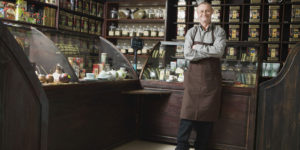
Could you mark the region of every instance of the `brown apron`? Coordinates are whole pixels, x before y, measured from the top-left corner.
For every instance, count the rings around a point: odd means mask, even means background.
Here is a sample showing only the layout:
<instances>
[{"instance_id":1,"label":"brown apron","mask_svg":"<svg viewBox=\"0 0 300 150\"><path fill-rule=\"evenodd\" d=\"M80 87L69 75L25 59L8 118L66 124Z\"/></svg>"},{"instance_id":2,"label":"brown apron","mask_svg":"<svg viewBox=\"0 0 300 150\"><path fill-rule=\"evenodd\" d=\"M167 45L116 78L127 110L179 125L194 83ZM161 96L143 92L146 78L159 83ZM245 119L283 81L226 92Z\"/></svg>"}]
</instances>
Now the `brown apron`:
<instances>
[{"instance_id":1,"label":"brown apron","mask_svg":"<svg viewBox=\"0 0 300 150\"><path fill-rule=\"evenodd\" d=\"M194 120L199 121L216 121L219 117L221 102L221 67L219 58L205 58L198 61L191 61L188 69L185 73L184 78L185 76L184 83L184 93L180 117L182 119ZM211 46L211 43L207 44Z\"/></svg>"}]
</instances>

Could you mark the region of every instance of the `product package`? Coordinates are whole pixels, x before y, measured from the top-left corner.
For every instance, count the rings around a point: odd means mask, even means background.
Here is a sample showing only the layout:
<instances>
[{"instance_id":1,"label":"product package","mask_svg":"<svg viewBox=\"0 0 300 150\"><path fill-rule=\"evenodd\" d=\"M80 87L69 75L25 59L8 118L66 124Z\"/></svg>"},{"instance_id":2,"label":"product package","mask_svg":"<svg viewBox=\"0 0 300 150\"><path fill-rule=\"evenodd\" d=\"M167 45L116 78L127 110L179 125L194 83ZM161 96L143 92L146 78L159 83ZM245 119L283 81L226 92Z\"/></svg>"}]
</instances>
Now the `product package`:
<instances>
[{"instance_id":1,"label":"product package","mask_svg":"<svg viewBox=\"0 0 300 150\"><path fill-rule=\"evenodd\" d=\"M269 36L268 41L279 41L280 37L280 25L269 25Z\"/></svg>"}]
</instances>

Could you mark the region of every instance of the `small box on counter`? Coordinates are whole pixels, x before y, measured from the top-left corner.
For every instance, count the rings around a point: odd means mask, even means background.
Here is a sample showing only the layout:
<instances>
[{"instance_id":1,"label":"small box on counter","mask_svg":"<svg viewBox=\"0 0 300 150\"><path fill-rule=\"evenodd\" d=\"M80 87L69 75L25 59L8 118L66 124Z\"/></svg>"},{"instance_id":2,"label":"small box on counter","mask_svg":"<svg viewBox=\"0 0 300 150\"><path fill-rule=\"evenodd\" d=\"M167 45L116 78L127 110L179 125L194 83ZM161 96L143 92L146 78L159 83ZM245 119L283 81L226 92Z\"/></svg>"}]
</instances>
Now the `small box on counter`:
<instances>
[{"instance_id":1,"label":"small box on counter","mask_svg":"<svg viewBox=\"0 0 300 150\"><path fill-rule=\"evenodd\" d=\"M261 11L260 6L250 6L250 15L249 22L260 22L260 9Z\"/></svg>"},{"instance_id":2,"label":"small box on counter","mask_svg":"<svg viewBox=\"0 0 300 150\"><path fill-rule=\"evenodd\" d=\"M279 45L277 44L268 44L268 48L267 55L268 56L267 59L269 61L278 61L279 59Z\"/></svg>"},{"instance_id":3,"label":"small box on counter","mask_svg":"<svg viewBox=\"0 0 300 150\"><path fill-rule=\"evenodd\" d=\"M292 9L291 20L293 22L300 21L300 5L292 5Z\"/></svg>"},{"instance_id":4,"label":"small box on counter","mask_svg":"<svg viewBox=\"0 0 300 150\"><path fill-rule=\"evenodd\" d=\"M289 41L300 41L300 25L291 24L290 27L290 34Z\"/></svg>"},{"instance_id":5,"label":"small box on counter","mask_svg":"<svg viewBox=\"0 0 300 150\"><path fill-rule=\"evenodd\" d=\"M280 37L280 25L269 25L269 34L268 41L279 41Z\"/></svg>"},{"instance_id":6,"label":"small box on counter","mask_svg":"<svg viewBox=\"0 0 300 150\"><path fill-rule=\"evenodd\" d=\"M237 58L237 51L238 51L236 47L227 47L226 50L226 54L225 59L230 60L236 60Z\"/></svg>"},{"instance_id":7,"label":"small box on counter","mask_svg":"<svg viewBox=\"0 0 300 150\"><path fill-rule=\"evenodd\" d=\"M279 22L280 18L280 6L278 6L270 5L269 8L269 13L268 22Z\"/></svg>"},{"instance_id":8,"label":"small box on counter","mask_svg":"<svg viewBox=\"0 0 300 150\"><path fill-rule=\"evenodd\" d=\"M260 31L260 25L249 25L248 40L251 41L259 41Z\"/></svg>"},{"instance_id":9,"label":"small box on counter","mask_svg":"<svg viewBox=\"0 0 300 150\"><path fill-rule=\"evenodd\" d=\"M240 29L240 25L229 25L229 40L232 41L239 41Z\"/></svg>"},{"instance_id":10,"label":"small box on counter","mask_svg":"<svg viewBox=\"0 0 300 150\"><path fill-rule=\"evenodd\" d=\"M240 22L240 6L230 6L229 21L230 22Z\"/></svg>"},{"instance_id":11,"label":"small box on counter","mask_svg":"<svg viewBox=\"0 0 300 150\"><path fill-rule=\"evenodd\" d=\"M219 6L216 6L212 7L214 10L213 15L212 13L211 21L217 23L221 22L220 21L221 15L221 7Z\"/></svg>"}]
</instances>

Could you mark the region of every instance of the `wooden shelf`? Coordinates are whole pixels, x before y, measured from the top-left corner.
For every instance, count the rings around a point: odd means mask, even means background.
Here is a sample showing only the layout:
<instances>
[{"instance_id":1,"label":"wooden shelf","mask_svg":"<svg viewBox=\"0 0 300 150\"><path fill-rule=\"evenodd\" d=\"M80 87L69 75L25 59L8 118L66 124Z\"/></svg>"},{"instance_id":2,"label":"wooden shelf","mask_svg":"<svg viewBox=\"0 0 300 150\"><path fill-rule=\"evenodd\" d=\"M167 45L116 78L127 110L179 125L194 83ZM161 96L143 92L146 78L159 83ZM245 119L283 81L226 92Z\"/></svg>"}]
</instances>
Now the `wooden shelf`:
<instances>
[{"instance_id":1,"label":"wooden shelf","mask_svg":"<svg viewBox=\"0 0 300 150\"><path fill-rule=\"evenodd\" d=\"M163 23L166 21L163 19L106 19L106 21L111 21L111 22L113 21L123 23L121 22L128 23Z\"/></svg>"},{"instance_id":2,"label":"wooden shelf","mask_svg":"<svg viewBox=\"0 0 300 150\"><path fill-rule=\"evenodd\" d=\"M104 38L111 39L130 39L133 37L129 37L115 36L107 36ZM164 40L164 38L162 37L140 37L141 39L148 40Z\"/></svg>"},{"instance_id":3,"label":"wooden shelf","mask_svg":"<svg viewBox=\"0 0 300 150\"><path fill-rule=\"evenodd\" d=\"M58 6L54 4L44 3L42 2L29 0L28 2L27 0L27 4L35 4L41 6L50 7L54 8L58 8Z\"/></svg>"},{"instance_id":4,"label":"wooden shelf","mask_svg":"<svg viewBox=\"0 0 300 150\"><path fill-rule=\"evenodd\" d=\"M92 15L87 14L82 12L78 12L73 10L67 9L60 7L59 9L63 11L64 11L74 14L72 15L76 15L90 18L97 20L99 20L103 21L104 19L101 17L99 17Z\"/></svg>"},{"instance_id":5,"label":"wooden shelf","mask_svg":"<svg viewBox=\"0 0 300 150\"><path fill-rule=\"evenodd\" d=\"M165 3L161 2L142 2L138 3L140 2L135 3L123 2L107 2L107 5L118 5L120 7L164 7L165 5Z\"/></svg>"},{"instance_id":6,"label":"wooden shelf","mask_svg":"<svg viewBox=\"0 0 300 150\"><path fill-rule=\"evenodd\" d=\"M137 57L141 57L145 58L149 57L149 55L143 54L138 54ZM133 57L135 56L132 54L123 54L124 56Z\"/></svg>"},{"instance_id":7,"label":"wooden shelf","mask_svg":"<svg viewBox=\"0 0 300 150\"><path fill-rule=\"evenodd\" d=\"M1 21L14 24L22 25L27 26L31 26L40 28L55 29L57 29L55 27L51 27L43 25L29 23L25 22L12 20L3 18L0 18Z\"/></svg>"}]
</instances>

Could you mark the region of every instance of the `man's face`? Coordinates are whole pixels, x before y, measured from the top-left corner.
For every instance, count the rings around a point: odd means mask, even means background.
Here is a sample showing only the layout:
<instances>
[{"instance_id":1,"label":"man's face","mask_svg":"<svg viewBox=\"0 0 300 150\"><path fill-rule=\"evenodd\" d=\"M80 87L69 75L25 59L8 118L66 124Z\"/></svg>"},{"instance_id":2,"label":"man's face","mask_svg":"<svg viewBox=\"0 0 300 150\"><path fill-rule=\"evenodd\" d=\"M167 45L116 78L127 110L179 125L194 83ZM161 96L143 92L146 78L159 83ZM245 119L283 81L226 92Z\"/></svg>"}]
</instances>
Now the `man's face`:
<instances>
[{"instance_id":1,"label":"man's face","mask_svg":"<svg viewBox=\"0 0 300 150\"><path fill-rule=\"evenodd\" d=\"M206 23L204 24L209 24L211 21L211 17L213 13L213 11L211 7L209 7L211 6L206 4L202 4L197 7L197 11L200 23L201 24Z\"/></svg>"}]
</instances>

